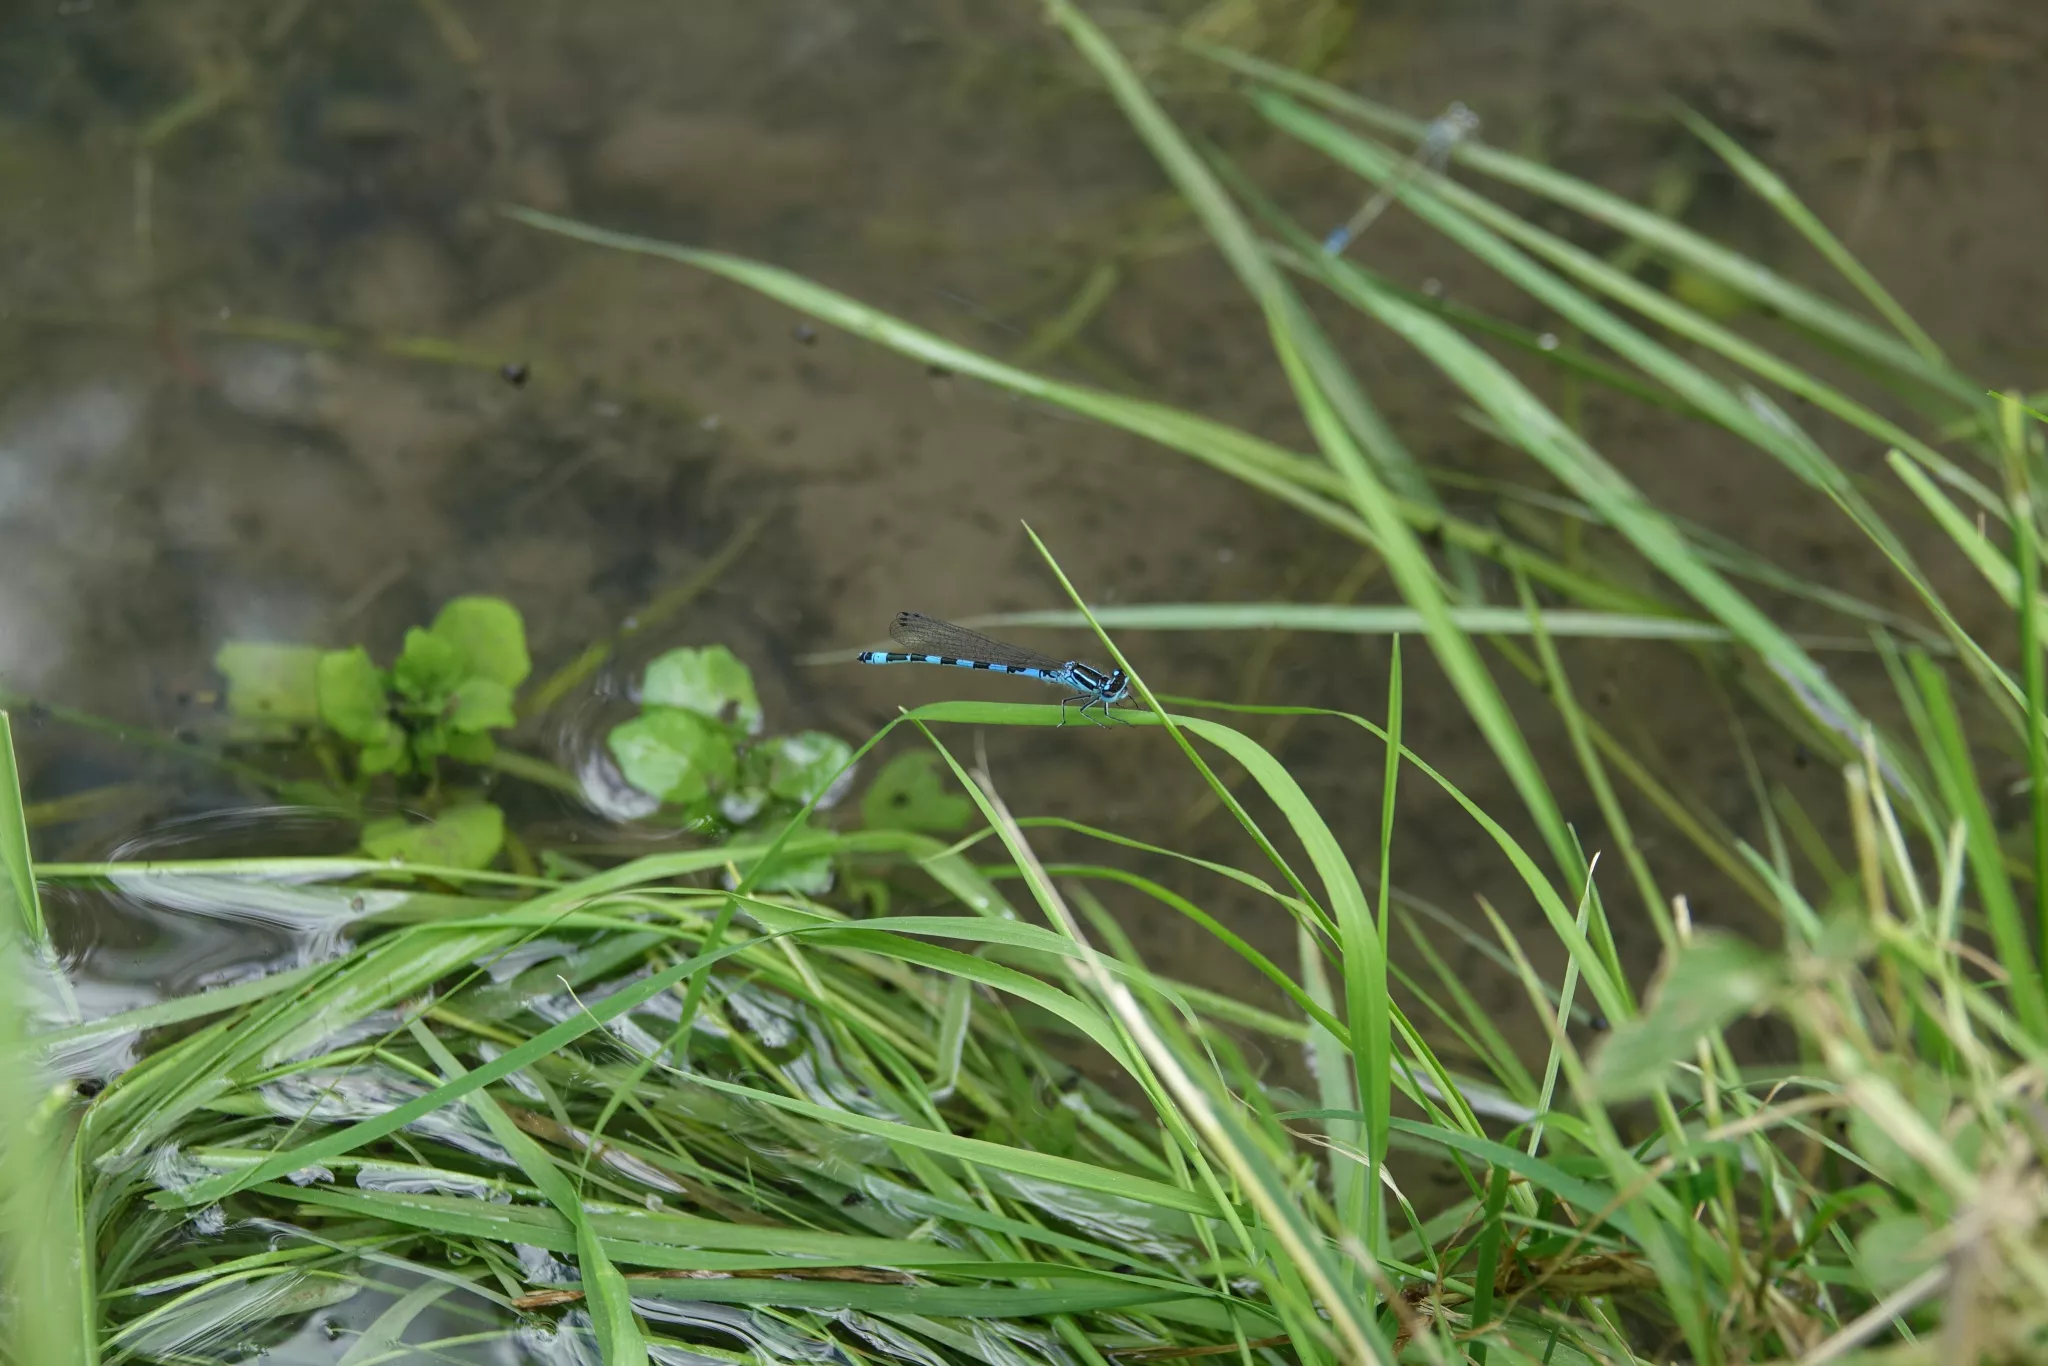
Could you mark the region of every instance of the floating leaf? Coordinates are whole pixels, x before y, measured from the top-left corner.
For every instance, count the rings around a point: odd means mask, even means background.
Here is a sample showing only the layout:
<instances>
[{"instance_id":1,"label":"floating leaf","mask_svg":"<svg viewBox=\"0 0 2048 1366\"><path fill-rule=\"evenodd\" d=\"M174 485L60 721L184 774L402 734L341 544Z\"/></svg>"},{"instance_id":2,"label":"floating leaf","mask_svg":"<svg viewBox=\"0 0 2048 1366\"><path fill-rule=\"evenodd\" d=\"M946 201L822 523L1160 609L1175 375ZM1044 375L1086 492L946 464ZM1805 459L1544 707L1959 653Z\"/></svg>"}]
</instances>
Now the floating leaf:
<instances>
[{"instance_id":1,"label":"floating leaf","mask_svg":"<svg viewBox=\"0 0 2048 1366\"><path fill-rule=\"evenodd\" d=\"M452 807L430 823L417 823L402 817L385 818L365 824L362 846L370 856L406 862L478 870L490 864L504 844L505 830L503 812L493 804L481 803Z\"/></svg>"},{"instance_id":2,"label":"floating leaf","mask_svg":"<svg viewBox=\"0 0 2048 1366\"><path fill-rule=\"evenodd\" d=\"M408 630L404 648L392 671L393 684L400 693L424 706L436 709L466 677L463 659L455 646L439 636L416 627Z\"/></svg>"},{"instance_id":3,"label":"floating leaf","mask_svg":"<svg viewBox=\"0 0 2048 1366\"><path fill-rule=\"evenodd\" d=\"M967 828L975 810L970 799L948 791L938 771L938 757L928 750L910 750L893 758L878 772L861 801L862 822L871 829L900 829L953 834Z\"/></svg>"},{"instance_id":4,"label":"floating leaf","mask_svg":"<svg viewBox=\"0 0 2048 1366\"><path fill-rule=\"evenodd\" d=\"M752 889L758 892L783 891L815 896L830 892L835 880L834 860L829 852L813 853L784 851L776 855L763 872L755 876L752 864L742 863L736 867L742 877L753 876ZM723 881L728 888L736 887L738 883L729 870ZM818 834L829 835L829 831L815 830Z\"/></svg>"},{"instance_id":5,"label":"floating leaf","mask_svg":"<svg viewBox=\"0 0 2048 1366\"><path fill-rule=\"evenodd\" d=\"M396 729L389 716L386 682L361 646L350 649L324 652L318 661L316 681L319 717L325 724L344 737L365 745L384 743Z\"/></svg>"},{"instance_id":6,"label":"floating leaf","mask_svg":"<svg viewBox=\"0 0 2048 1366\"><path fill-rule=\"evenodd\" d=\"M457 686L452 696L452 703L445 715L445 724L455 731L473 733L512 726L516 720L512 707L512 692L510 687L494 679L472 676Z\"/></svg>"},{"instance_id":7,"label":"floating leaf","mask_svg":"<svg viewBox=\"0 0 2048 1366\"><path fill-rule=\"evenodd\" d=\"M768 804L769 794L765 789L757 786L747 786L728 791L719 798L718 815L732 826L743 826L755 819Z\"/></svg>"},{"instance_id":8,"label":"floating leaf","mask_svg":"<svg viewBox=\"0 0 2048 1366\"><path fill-rule=\"evenodd\" d=\"M850 745L834 735L810 731L769 739L749 752L749 769L773 797L800 805L816 800L821 809L837 803L851 783L854 770L846 767L853 753Z\"/></svg>"},{"instance_id":9,"label":"floating leaf","mask_svg":"<svg viewBox=\"0 0 2048 1366\"><path fill-rule=\"evenodd\" d=\"M669 804L684 805L695 804L732 781L736 770L736 756L730 739L715 723L694 711L655 705L638 716L611 729L607 746L630 785Z\"/></svg>"},{"instance_id":10,"label":"floating leaf","mask_svg":"<svg viewBox=\"0 0 2048 1366\"><path fill-rule=\"evenodd\" d=\"M531 672L522 617L516 608L502 599L488 596L464 596L446 603L432 624L431 633L454 648L464 676L488 679L514 690Z\"/></svg>"},{"instance_id":11,"label":"floating leaf","mask_svg":"<svg viewBox=\"0 0 2048 1366\"><path fill-rule=\"evenodd\" d=\"M807 859L792 861L778 859L768 872L754 882L754 890L762 892L792 892L812 896L824 895L832 889L835 877L833 859L828 855L820 855Z\"/></svg>"},{"instance_id":12,"label":"floating leaf","mask_svg":"<svg viewBox=\"0 0 2048 1366\"><path fill-rule=\"evenodd\" d=\"M320 719L318 670L323 653L318 647L234 641L223 644L214 659L215 668L228 680L227 707L233 715L243 718L297 724L312 724Z\"/></svg>"},{"instance_id":13,"label":"floating leaf","mask_svg":"<svg viewBox=\"0 0 2048 1366\"><path fill-rule=\"evenodd\" d=\"M642 705L676 707L708 717L752 735L760 732L763 724L763 714L749 669L724 645L702 648L680 648L666 652L648 665L642 688Z\"/></svg>"},{"instance_id":14,"label":"floating leaf","mask_svg":"<svg viewBox=\"0 0 2048 1366\"><path fill-rule=\"evenodd\" d=\"M1666 968L1643 1015L1618 1027L1594 1061L1593 1076L1601 1096L1616 1100L1637 1097L1652 1091L1672 1064L1691 1058L1699 1042L1740 1014L1757 1009L1769 1000L1780 982L1775 960L1765 951L1732 936L1707 931L1696 936Z\"/></svg>"}]
</instances>

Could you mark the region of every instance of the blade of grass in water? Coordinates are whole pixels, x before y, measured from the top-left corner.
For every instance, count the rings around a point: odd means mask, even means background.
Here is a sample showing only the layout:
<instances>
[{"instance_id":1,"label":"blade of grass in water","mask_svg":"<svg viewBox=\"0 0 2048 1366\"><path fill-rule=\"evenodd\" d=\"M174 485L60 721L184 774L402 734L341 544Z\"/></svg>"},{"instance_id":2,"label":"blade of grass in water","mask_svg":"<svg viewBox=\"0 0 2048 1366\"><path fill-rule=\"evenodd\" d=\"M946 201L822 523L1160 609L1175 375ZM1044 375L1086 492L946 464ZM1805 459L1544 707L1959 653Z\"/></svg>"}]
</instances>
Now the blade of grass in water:
<instances>
[{"instance_id":1,"label":"blade of grass in water","mask_svg":"<svg viewBox=\"0 0 2048 1366\"><path fill-rule=\"evenodd\" d=\"M97 1362L91 1263L81 1247L76 1158L66 1113L71 1091L68 1081L52 1084L35 1061L27 1010L33 989L24 974L52 962L28 850L24 809L7 713L0 710L0 885L11 904L0 933L0 1096L6 1114L0 1121L0 1268L9 1305L2 1331L12 1360L23 1363Z\"/></svg>"},{"instance_id":2,"label":"blade of grass in water","mask_svg":"<svg viewBox=\"0 0 2048 1366\"><path fill-rule=\"evenodd\" d=\"M1948 361L1933 340L1824 224L1803 204L1778 175L1696 111L1681 105L1678 112L1685 125L1741 176L1745 183L1788 221L1858 290L1931 367L1948 370Z\"/></svg>"},{"instance_id":3,"label":"blade of grass in water","mask_svg":"<svg viewBox=\"0 0 2048 1366\"><path fill-rule=\"evenodd\" d=\"M1409 607L1279 603L1184 604L1137 604L1092 609L1098 622L1113 629L1193 631L1274 630L1396 635L1419 633L1425 619ZM1542 629L1552 637L1727 643L1734 637L1726 626L1678 616L1651 616L1558 609L1451 606L1449 614L1462 630L1475 635L1529 635L1533 630L1532 611L1540 615ZM985 615L963 619L963 625L1077 627L1087 623L1078 612L1049 609ZM1867 637L1807 639L1808 647L1869 651Z\"/></svg>"},{"instance_id":4,"label":"blade of grass in water","mask_svg":"<svg viewBox=\"0 0 2048 1366\"><path fill-rule=\"evenodd\" d=\"M1758 302L1762 306L1970 409L1982 408L1981 389L1965 377L1926 358L1877 327L1760 264L1624 198L1530 160L1472 139L1453 149L1454 161L1600 221ZM1425 123L1297 72L1237 51L1192 41L1187 46L1198 55L1375 127L1419 140Z\"/></svg>"},{"instance_id":5,"label":"blade of grass in water","mask_svg":"<svg viewBox=\"0 0 2048 1366\"><path fill-rule=\"evenodd\" d=\"M1201 217L1221 249L1267 313L1272 339L1311 431L1348 484L1353 505L1370 526L1405 601L1424 616L1424 632L1447 676L1510 778L1561 868L1571 866L1570 844L1561 815L1520 730L1468 636L1454 622L1435 568L1389 498L1387 487L1358 444L1356 414L1364 402L1320 330L1259 247L1242 216L1204 164L1100 30L1068 0L1047 0L1047 10L1101 75L1148 147Z\"/></svg>"},{"instance_id":6,"label":"blade of grass in water","mask_svg":"<svg viewBox=\"0 0 2048 1366\"><path fill-rule=\"evenodd\" d=\"M8 898L3 917L32 953L48 953L48 936L30 857L25 810L22 802L9 714L0 709L0 872L5 872L0 889Z\"/></svg>"},{"instance_id":7,"label":"blade of grass in water","mask_svg":"<svg viewBox=\"0 0 2048 1366\"><path fill-rule=\"evenodd\" d=\"M1760 411L1753 390L1736 393L1509 246L1510 241L1673 332L1718 353L1886 443L1896 445L1995 516L2004 514L1990 488L1928 444L1840 390L1558 236L1452 182L1410 190L1411 208L1470 251L1672 391L1698 413L1772 454L1802 479L1830 494L1895 561L1912 559L1847 477L1779 411ZM1394 174L1385 153L1280 96L1261 95L1253 102L1276 124L1372 179ZM1349 263L1310 256L1312 268L1344 293L1356 270Z\"/></svg>"},{"instance_id":8,"label":"blade of grass in water","mask_svg":"<svg viewBox=\"0 0 2048 1366\"><path fill-rule=\"evenodd\" d=\"M1392 1353L1371 1319L1355 1313L1348 1296L1337 1293L1342 1280L1276 1174L1240 1136L1156 1030L1130 993L1097 963L1095 984L1163 1080L1171 1097L1184 1110L1184 1122L1202 1133L1264 1218L1266 1233L1285 1249L1290 1269L1313 1287L1348 1360L1392 1363ZM1035 899L1057 926L1093 957L1068 911L1018 830L989 788L971 783L949 754L945 758L973 794L1031 884Z\"/></svg>"}]
</instances>

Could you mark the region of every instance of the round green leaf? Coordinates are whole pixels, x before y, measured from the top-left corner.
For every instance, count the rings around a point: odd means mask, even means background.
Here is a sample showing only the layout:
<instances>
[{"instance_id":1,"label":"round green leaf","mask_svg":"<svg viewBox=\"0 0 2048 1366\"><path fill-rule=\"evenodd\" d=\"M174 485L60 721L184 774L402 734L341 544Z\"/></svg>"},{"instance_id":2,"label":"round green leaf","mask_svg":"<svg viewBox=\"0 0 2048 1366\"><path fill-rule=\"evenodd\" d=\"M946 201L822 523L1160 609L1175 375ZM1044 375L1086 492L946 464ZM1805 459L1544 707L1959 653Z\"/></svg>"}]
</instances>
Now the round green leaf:
<instances>
[{"instance_id":1,"label":"round green leaf","mask_svg":"<svg viewBox=\"0 0 2048 1366\"><path fill-rule=\"evenodd\" d=\"M470 677L457 686L453 694L450 708L445 714L445 723L452 731L478 733L491 729L509 727L515 724L516 719L512 707L512 691L507 685L490 678Z\"/></svg>"},{"instance_id":2,"label":"round green leaf","mask_svg":"<svg viewBox=\"0 0 2048 1366\"><path fill-rule=\"evenodd\" d=\"M671 707L650 707L641 715L611 729L607 746L630 785L669 804L686 805L702 800L732 781L736 770L736 756L730 739L716 724L695 712Z\"/></svg>"},{"instance_id":3,"label":"round green leaf","mask_svg":"<svg viewBox=\"0 0 2048 1366\"><path fill-rule=\"evenodd\" d=\"M392 727L389 714L385 679L361 646L346 650L328 651L319 658L316 673L317 702L320 719L340 735L366 745L384 741Z\"/></svg>"},{"instance_id":4,"label":"round green leaf","mask_svg":"<svg viewBox=\"0 0 2048 1366\"><path fill-rule=\"evenodd\" d=\"M965 829L973 817L975 808L969 798L948 792L938 769L938 758L930 750L918 749L900 754L883 766L861 799L862 822L870 829L903 829L939 833L956 833Z\"/></svg>"},{"instance_id":5,"label":"round green leaf","mask_svg":"<svg viewBox=\"0 0 2048 1366\"><path fill-rule=\"evenodd\" d=\"M391 680L399 692L424 707L437 710L466 676L463 661L455 646L440 637L416 627L408 631L403 651L393 667Z\"/></svg>"},{"instance_id":6,"label":"round green leaf","mask_svg":"<svg viewBox=\"0 0 2048 1366\"><path fill-rule=\"evenodd\" d=\"M509 602L491 596L464 596L446 603L432 625L432 634L454 648L464 676L485 678L514 690L532 671L521 614Z\"/></svg>"},{"instance_id":7,"label":"round green leaf","mask_svg":"<svg viewBox=\"0 0 2048 1366\"><path fill-rule=\"evenodd\" d=\"M230 713L239 718L309 725L320 719L318 669L324 652L312 646L233 641L223 644L215 658L215 668L228 680L227 706Z\"/></svg>"},{"instance_id":8,"label":"round green leaf","mask_svg":"<svg viewBox=\"0 0 2048 1366\"><path fill-rule=\"evenodd\" d=\"M743 876L753 876L752 889L760 892L785 891L808 895L821 895L831 890L835 879L834 855L828 849L817 853L783 850L765 868L758 871L752 862L741 862L736 869ZM730 870L723 879L728 888L738 885ZM809 827L813 834L830 834L820 827Z\"/></svg>"},{"instance_id":9,"label":"round green leaf","mask_svg":"<svg viewBox=\"0 0 2048 1366\"><path fill-rule=\"evenodd\" d=\"M705 716L752 735L760 732L764 718L749 669L724 645L702 648L680 648L666 652L648 665L642 688L642 705L676 707Z\"/></svg>"},{"instance_id":10,"label":"round green leaf","mask_svg":"<svg viewBox=\"0 0 2048 1366\"><path fill-rule=\"evenodd\" d=\"M401 816L369 822L364 828L362 846L371 857L456 868L479 869L489 865L503 846L505 833L503 812L493 804L482 803L451 808L429 823L415 823Z\"/></svg>"},{"instance_id":11,"label":"round green leaf","mask_svg":"<svg viewBox=\"0 0 2048 1366\"><path fill-rule=\"evenodd\" d=\"M834 883L834 863L830 855L819 855L796 861L778 860L755 884L754 890L762 892L793 892L810 896L820 896L830 891Z\"/></svg>"},{"instance_id":12,"label":"round green leaf","mask_svg":"<svg viewBox=\"0 0 2048 1366\"><path fill-rule=\"evenodd\" d=\"M852 755L851 747L838 737L820 732L801 732L793 735L776 737L756 746L749 754L749 768L773 797L801 805L816 799L821 808L835 804L852 781L852 770L845 767Z\"/></svg>"}]
</instances>

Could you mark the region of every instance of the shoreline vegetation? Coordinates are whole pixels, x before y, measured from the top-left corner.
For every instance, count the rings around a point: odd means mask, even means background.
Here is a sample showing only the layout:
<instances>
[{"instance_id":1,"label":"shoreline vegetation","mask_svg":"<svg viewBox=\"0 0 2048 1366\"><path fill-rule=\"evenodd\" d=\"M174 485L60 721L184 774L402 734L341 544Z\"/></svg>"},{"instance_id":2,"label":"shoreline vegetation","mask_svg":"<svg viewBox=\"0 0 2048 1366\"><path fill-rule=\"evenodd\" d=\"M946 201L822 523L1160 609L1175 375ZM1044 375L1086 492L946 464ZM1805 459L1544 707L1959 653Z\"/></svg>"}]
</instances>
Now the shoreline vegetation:
<instances>
[{"instance_id":1,"label":"shoreline vegetation","mask_svg":"<svg viewBox=\"0 0 2048 1366\"><path fill-rule=\"evenodd\" d=\"M355 856L39 863L0 711L0 861L14 946L0 1148L9 1359L19 1362L418 1361L699 1361L1449 1363L2023 1362L2047 1353L2048 689L2040 650L2042 404L1966 377L1772 171L1691 110L1673 116L1832 270L1853 307L1599 187L1470 138L1420 175L1406 161L1429 125L1257 57L1187 38L1178 49L1260 120L1391 199L1525 294L1543 329L1480 313L1331 254L1222 151L1191 135L1080 6L1045 5L1259 307L1315 450L982 355L775 266L510 207L519 228L716 274L887 350L1176 449L1353 540L1392 580L1399 603L1137 604L1096 611L1032 534L1072 606L1009 623L1081 628L1134 685L1129 744L1192 769L1260 857L1239 866L1024 812L962 751L959 726L1053 726L1052 704L946 702L910 711L864 743L772 730L744 663L719 646L661 655L604 744L637 814L674 834L658 851L614 862L527 844L484 778L580 792L577 777L511 745L518 723L587 682L614 641L537 683L510 604L457 598L393 657L234 642L220 660L237 729L223 753L137 734L363 829ZM1750 764L1760 841L1738 836L1584 708L1558 641L1589 637L1687 653L1842 776L1839 811L1812 811ZM1711 430L1731 453L1774 461L1869 542L1896 579L1870 598L1790 571L1651 502L1544 385ZM87 1022L70 999L40 901L51 886L284 908L330 947L290 970ZM1341 631L1387 638L1390 688L1371 714L1160 696L1117 645L1126 631ZM1534 463L1529 483L1489 485L1503 515L1474 521L1384 419L1317 317L1344 306L1403 341L1455 391L1466 420ZM1540 918L1432 916L1401 893L1401 779L1444 792ZM1519 810L1487 812L1403 741L1403 656L1426 649L1512 783ZM1154 972L1101 897L1164 907L1280 993L1270 1010ZM1378 781L1377 828L1339 832L1271 752L1279 727L1316 727ZM1767 945L1699 925L1638 831L1681 837L1779 930ZM1274 962L1190 898L1119 864L1134 847L1289 917L1299 954ZM1534 683L1570 738L1571 772L1544 772L1500 683L1507 675ZM1455 933L1521 993L1512 1019L1487 1012L1440 948ZM1832 648L1876 659L1892 695L1857 699L1815 657ZM1973 573L1968 604L1946 596L1913 550L1936 533ZM1618 918L1650 923L1663 957L1649 981L1614 946ZM2000 822L1993 761L2025 771L2023 820ZM94 1049L126 1060L102 1083L51 1080ZM1309 1092L1275 1083L1260 1050L1306 1056ZM1040 861L1046 831L1099 848L1099 862ZM401 781L422 817L380 817L372 796ZM1603 830L1567 821L1562 790L1589 791ZM1882 490L1830 451L1882 450ZM1966 631L1988 602L2013 624L1996 642ZM684 612L703 575L636 625ZM875 746L899 732L918 743L873 769ZM1775 614L1787 602L1827 630L1791 632Z\"/></svg>"}]
</instances>

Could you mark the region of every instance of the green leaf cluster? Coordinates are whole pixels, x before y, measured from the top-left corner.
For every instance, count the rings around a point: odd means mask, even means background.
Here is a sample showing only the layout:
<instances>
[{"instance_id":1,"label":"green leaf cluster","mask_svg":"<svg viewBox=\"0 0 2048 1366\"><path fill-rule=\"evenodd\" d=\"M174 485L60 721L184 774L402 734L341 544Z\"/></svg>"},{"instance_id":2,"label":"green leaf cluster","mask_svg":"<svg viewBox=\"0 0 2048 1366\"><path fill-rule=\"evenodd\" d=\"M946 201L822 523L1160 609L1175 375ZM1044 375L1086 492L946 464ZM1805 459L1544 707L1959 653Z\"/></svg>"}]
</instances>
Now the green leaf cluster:
<instances>
[{"instance_id":1,"label":"green leaf cluster","mask_svg":"<svg viewBox=\"0 0 2048 1366\"><path fill-rule=\"evenodd\" d=\"M640 688L641 711L610 730L606 746L630 786L660 802L665 812L685 824L705 830L734 830L785 819L807 806L824 809L838 802L851 778L852 747L837 737L816 730L759 738L765 717L749 669L725 646L676 648L649 663ZM820 888L829 884L829 864L798 879L802 886Z\"/></svg>"},{"instance_id":2,"label":"green leaf cluster","mask_svg":"<svg viewBox=\"0 0 2048 1366\"><path fill-rule=\"evenodd\" d=\"M521 615L508 603L495 597L469 596L448 602L430 627L409 629L400 655L388 669L378 667L363 646L321 653L313 669L318 718L328 729L359 746L357 766L361 774L430 772L441 755L471 763L488 762L496 751L490 732L514 725L513 693L531 670Z\"/></svg>"}]
</instances>

